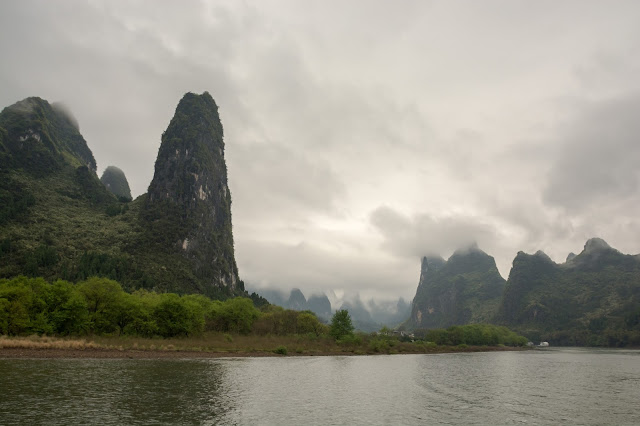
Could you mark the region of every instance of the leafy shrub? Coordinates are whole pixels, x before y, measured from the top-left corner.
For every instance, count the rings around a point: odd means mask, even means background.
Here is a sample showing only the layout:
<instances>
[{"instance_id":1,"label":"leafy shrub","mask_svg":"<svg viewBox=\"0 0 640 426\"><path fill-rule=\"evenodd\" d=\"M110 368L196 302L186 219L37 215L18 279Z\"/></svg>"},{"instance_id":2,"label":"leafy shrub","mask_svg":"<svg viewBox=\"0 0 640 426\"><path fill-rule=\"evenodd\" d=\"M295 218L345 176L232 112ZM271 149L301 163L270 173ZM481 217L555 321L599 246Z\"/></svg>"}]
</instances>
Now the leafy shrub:
<instances>
[{"instance_id":1,"label":"leafy shrub","mask_svg":"<svg viewBox=\"0 0 640 426\"><path fill-rule=\"evenodd\" d=\"M358 335L352 334L348 335L346 335L341 338L337 340L337 343L343 346L357 346L362 344L362 337Z\"/></svg>"},{"instance_id":2,"label":"leafy shrub","mask_svg":"<svg viewBox=\"0 0 640 426\"><path fill-rule=\"evenodd\" d=\"M287 348L284 346L278 346L273 352L277 354L283 355L287 355Z\"/></svg>"},{"instance_id":3,"label":"leafy shrub","mask_svg":"<svg viewBox=\"0 0 640 426\"><path fill-rule=\"evenodd\" d=\"M315 315L315 314L309 311L302 311L286 310L277 306L270 306L264 311L251 327L254 334L261 335L273 334L277 335L300 334L309 334L310 336L317 337L327 334L328 330L326 325L322 324Z\"/></svg>"},{"instance_id":4,"label":"leafy shrub","mask_svg":"<svg viewBox=\"0 0 640 426\"><path fill-rule=\"evenodd\" d=\"M108 216L112 217L120 214L121 212L121 207L117 204L111 204L106 207L105 212L107 215Z\"/></svg>"},{"instance_id":5,"label":"leafy shrub","mask_svg":"<svg viewBox=\"0 0 640 426\"><path fill-rule=\"evenodd\" d=\"M369 350L374 352L377 353L382 352L386 353L389 351L390 347L389 342L387 339L376 338L369 340Z\"/></svg>"}]
</instances>

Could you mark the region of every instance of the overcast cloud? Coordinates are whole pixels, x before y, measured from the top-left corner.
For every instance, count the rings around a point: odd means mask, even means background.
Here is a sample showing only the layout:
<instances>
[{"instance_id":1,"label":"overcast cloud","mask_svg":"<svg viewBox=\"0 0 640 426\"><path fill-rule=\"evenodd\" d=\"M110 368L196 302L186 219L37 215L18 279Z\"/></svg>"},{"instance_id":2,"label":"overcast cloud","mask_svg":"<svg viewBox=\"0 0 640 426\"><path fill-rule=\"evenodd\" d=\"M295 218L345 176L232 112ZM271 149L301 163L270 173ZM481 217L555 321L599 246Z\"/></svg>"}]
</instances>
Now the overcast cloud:
<instances>
[{"instance_id":1,"label":"overcast cloud","mask_svg":"<svg viewBox=\"0 0 640 426\"><path fill-rule=\"evenodd\" d=\"M348 1L43 1L0 2L0 106L7 106L30 95L64 103L73 113L97 161L100 175L109 164L123 169L135 196L145 193L150 182L161 137L183 93L209 91L219 105L225 133L236 252L241 277L253 288L265 286L360 295L364 298L413 298L419 276L420 257L429 253L447 257L457 248L475 242L495 258L505 279L516 252L543 250L559 263L570 251L579 252L587 238L598 235L623 252L640 253L640 167L640 79L640 5L635 1Z\"/></svg>"}]
</instances>

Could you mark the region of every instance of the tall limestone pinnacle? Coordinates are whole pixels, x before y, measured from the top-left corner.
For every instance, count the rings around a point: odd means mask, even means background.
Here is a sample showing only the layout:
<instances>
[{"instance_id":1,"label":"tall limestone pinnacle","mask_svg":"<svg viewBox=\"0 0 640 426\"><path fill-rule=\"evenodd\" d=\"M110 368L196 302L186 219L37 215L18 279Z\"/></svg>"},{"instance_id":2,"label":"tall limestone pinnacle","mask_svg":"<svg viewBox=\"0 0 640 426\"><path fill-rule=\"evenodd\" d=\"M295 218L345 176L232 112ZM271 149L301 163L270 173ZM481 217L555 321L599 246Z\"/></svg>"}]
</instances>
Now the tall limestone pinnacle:
<instances>
[{"instance_id":1,"label":"tall limestone pinnacle","mask_svg":"<svg viewBox=\"0 0 640 426\"><path fill-rule=\"evenodd\" d=\"M201 95L187 93L178 104L173 118L163 135L155 167L154 177L149 187L144 212L152 222L152 226L167 250L179 252L192 263L196 277L214 287L225 287L230 290L243 290L238 274L234 253L231 220L231 196L227 182L227 172L224 156L223 129L220 120L216 103L209 93L205 92Z\"/></svg>"}]
</instances>

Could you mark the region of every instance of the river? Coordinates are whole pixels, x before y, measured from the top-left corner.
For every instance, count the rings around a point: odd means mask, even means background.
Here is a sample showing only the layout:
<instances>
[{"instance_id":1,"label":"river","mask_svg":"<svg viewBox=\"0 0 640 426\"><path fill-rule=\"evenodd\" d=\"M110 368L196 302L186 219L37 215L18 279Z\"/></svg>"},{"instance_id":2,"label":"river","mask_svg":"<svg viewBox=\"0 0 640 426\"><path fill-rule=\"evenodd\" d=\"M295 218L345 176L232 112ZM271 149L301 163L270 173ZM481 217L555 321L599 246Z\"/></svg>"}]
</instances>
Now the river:
<instances>
[{"instance_id":1,"label":"river","mask_svg":"<svg viewBox=\"0 0 640 426\"><path fill-rule=\"evenodd\" d=\"M342 425L537 424L640 424L640 351L566 348L551 348L531 351L422 355L356 356L158 360L80 359L0 359L0 425L121 425L125 424L286 425Z\"/></svg>"}]
</instances>

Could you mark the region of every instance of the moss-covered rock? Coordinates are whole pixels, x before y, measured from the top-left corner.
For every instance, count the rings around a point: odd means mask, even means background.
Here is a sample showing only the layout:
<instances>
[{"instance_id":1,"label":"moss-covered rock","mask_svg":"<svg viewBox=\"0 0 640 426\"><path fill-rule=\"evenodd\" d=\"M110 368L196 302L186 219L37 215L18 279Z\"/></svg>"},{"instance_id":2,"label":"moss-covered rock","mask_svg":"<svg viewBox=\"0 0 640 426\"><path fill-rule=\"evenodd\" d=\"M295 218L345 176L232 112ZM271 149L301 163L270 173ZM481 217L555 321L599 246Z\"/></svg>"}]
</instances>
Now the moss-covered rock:
<instances>
[{"instance_id":1,"label":"moss-covered rock","mask_svg":"<svg viewBox=\"0 0 640 426\"><path fill-rule=\"evenodd\" d=\"M130 188L124 172L120 169L114 166L108 166L104 171L100 179L101 181L110 192L119 198L130 201L132 198Z\"/></svg>"}]
</instances>

